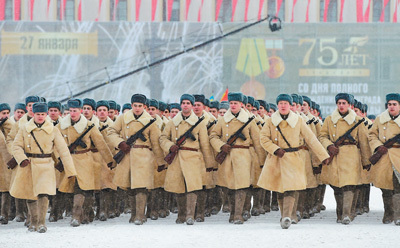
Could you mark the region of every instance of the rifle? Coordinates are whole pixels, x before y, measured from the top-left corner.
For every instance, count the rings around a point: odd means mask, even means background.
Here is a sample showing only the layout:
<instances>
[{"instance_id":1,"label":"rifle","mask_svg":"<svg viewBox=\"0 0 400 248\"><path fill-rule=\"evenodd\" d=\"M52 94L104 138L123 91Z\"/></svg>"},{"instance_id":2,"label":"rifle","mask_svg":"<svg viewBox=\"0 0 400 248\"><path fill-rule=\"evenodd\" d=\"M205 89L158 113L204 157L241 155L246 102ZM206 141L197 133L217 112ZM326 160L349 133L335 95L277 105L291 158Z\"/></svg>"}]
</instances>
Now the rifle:
<instances>
[{"instance_id":1,"label":"rifle","mask_svg":"<svg viewBox=\"0 0 400 248\"><path fill-rule=\"evenodd\" d=\"M314 116L313 118L307 121L306 124L309 125L313 123L315 119Z\"/></svg>"},{"instance_id":2,"label":"rifle","mask_svg":"<svg viewBox=\"0 0 400 248\"><path fill-rule=\"evenodd\" d=\"M182 135L177 139L176 144L179 147L185 142L188 137L194 141L196 141L196 139L192 133L192 132L196 126L200 124L204 119L204 116L201 116L198 121ZM170 152L164 159L168 164L171 164L173 161L178 151L174 152Z\"/></svg>"},{"instance_id":3,"label":"rifle","mask_svg":"<svg viewBox=\"0 0 400 248\"><path fill-rule=\"evenodd\" d=\"M247 125L255 118L255 116L251 116L246 123L236 131L233 135L229 137L226 144L231 145L233 145L236 141L239 137L240 138L245 141L246 139L242 132ZM227 153L223 151L222 151L218 153L215 159L219 164L222 164L225 159L227 155Z\"/></svg>"},{"instance_id":4,"label":"rifle","mask_svg":"<svg viewBox=\"0 0 400 248\"><path fill-rule=\"evenodd\" d=\"M92 124L72 143L68 146L68 148L71 154L78 146L81 146L83 148L87 148L87 146L82 140L85 135L96 125ZM64 167L62 162L60 159L59 161L55 167L57 170L61 172L64 171Z\"/></svg>"},{"instance_id":5,"label":"rifle","mask_svg":"<svg viewBox=\"0 0 400 248\"><path fill-rule=\"evenodd\" d=\"M382 145L389 149L390 148L395 144L395 143L400 142L400 134L397 134L397 135L390 139L386 141L386 142ZM376 152L369 158L369 160L373 166L374 165L380 160L383 155L383 154Z\"/></svg>"},{"instance_id":6,"label":"rifle","mask_svg":"<svg viewBox=\"0 0 400 248\"><path fill-rule=\"evenodd\" d=\"M350 141L351 142L356 142L356 140L350 135L352 131L356 129L359 125L363 123L366 120L363 118L357 122L353 127L346 131L346 133L345 133L336 140L333 145L336 147L338 147L343 144L346 139ZM328 163L326 164L330 164L332 161L334 157L334 155L330 155L329 159L328 157Z\"/></svg>"},{"instance_id":7,"label":"rifle","mask_svg":"<svg viewBox=\"0 0 400 248\"><path fill-rule=\"evenodd\" d=\"M217 120L215 120L213 121L208 124L207 125L207 130L209 130L213 125L217 123Z\"/></svg>"},{"instance_id":8,"label":"rifle","mask_svg":"<svg viewBox=\"0 0 400 248\"><path fill-rule=\"evenodd\" d=\"M107 128L108 128L108 125L105 125L98 130L101 132Z\"/></svg>"},{"instance_id":9,"label":"rifle","mask_svg":"<svg viewBox=\"0 0 400 248\"><path fill-rule=\"evenodd\" d=\"M143 142L147 141L147 140L143 134L144 130L148 128L150 125L156 121L155 117L154 119L150 120L150 122L143 127L134 134L127 139L126 143L131 147L135 143L137 139L141 139ZM118 164L121 162L125 155L125 154L121 149L113 158L117 163Z\"/></svg>"}]
</instances>

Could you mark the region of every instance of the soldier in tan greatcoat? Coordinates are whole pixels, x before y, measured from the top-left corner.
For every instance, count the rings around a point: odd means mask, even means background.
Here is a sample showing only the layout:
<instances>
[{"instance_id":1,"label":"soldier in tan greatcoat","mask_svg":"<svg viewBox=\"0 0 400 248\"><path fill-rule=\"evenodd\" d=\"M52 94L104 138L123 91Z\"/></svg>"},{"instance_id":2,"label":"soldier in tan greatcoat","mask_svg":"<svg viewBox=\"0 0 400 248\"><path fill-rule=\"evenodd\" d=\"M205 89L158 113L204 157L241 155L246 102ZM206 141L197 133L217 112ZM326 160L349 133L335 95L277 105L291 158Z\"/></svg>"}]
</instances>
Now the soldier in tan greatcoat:
<instances>
[{"instance_id":1,"label":"soldier in tan greatcoat","mask_svg":"<svg viewBox=\"0 0 400 248\"><path fill-rule=\"evenodd\" d=\"M65 172L65 177L70 178L76 176L75 168L67 146L60 133L47 118L47 103L34 103L33 108L34 116L27 124L20 128L14 140L12 148L13 155L19 165L14 169L15 173L10 188L10 193L13 197L21 199L27 199L28 208L31 218L29 231L37 231L41 233L46 232L47 228L45 224L45 219L49 203L48 196L56 194L56 183L54 161L51 154L54 152L63 160Z\"/></svg>"},{"instance_id":2,"label":"soldier in tan greatcoat","mask_svg":"<svg viewBox=\"0 0 400 248\"><path fill-rule=\"evenodd\" d=\"M361 170L366 168L370 163L368 160L371 154L369 147L367 136L367 130L364 124L358 126L350 133L351 137L347 136L339 147L335 146L335 142L354 126L361 121L362 118L357 116L354 111L350 109L351 97L346 93L340 93L335 96L337 108L332 114L326 118L319 136L319 140L333 158L331 162L328 166L323 166L321 174L321 179L324 183L328 184L333 188L337 205L337 222L348 225L351 221L352 217L351 212L355 188L355 186L361 184Z\"/></svg>"},{"instance_id":3,"label":"soldier in tan greatcoat","mask_svg":"<svg viewBox=\"0 0 400 248\"><path fill-rule=\"evenodd\" d=\"M108 138L110 143L113 147L118 148L124 152L125 156L115 169L114 182L117 186L128 191L131 206L135 211L132 208L130 223L134 223L141 226L146 220L145 211L147 199L147 190L154 188L154 172L155 160L158 166L164 164L162 151L159 144L160 130L154 122L143 131L144 140L138 138L134 144L130 146L126 142L129 138L145 126L153 119L144 109L146 102L146 97L140 94L136 94L131 97L132 106L132 110L125 113L117 118L115 122L110 128L108 132Z\"/></svg>"},{"instance_id":4,"label":"soldier in tan greatcoat","mask_svg":"<svg viewBox=\"0 0 400 248\"><path fill-rule=\"evenodd\" d=\"M88 130L89 130L81 139L81 141L75 149L71 153L77 173L77 178L69 178L62 174L62 179L59 188L61 192L74 194L73 205L73 214L71 224L71 226L76 227L82 223L84 217L83 206L86 201L90 201L90 198L93 197L93 190L96 190L95 171L91 149L91 143L93 143L100 152L107 164L111 166L112 162L112 155L98 128L96 128L92 122L87 120L81 113L82 111L82 100L78 99L72 99L67 102L70 110L69 114L63 118L57 126L61 132L67 145L71 145Z\"/></svg>"},{"instance_id":5,"label":"soldier in tan greatcoat","mask_svg":"<svg viewBox=\"0 0 400 248\"><path fill-rule=\"evenodd\" d=\"M213 160L211 149L208 137L206 124L204 121L198 122L199 118L194 114L192 110L195 100L193 96L188 94L183 94L180 99L182 111L177 114L173 119L169 121L160 138L160 143L162 148L166 154L173 153L177 154L167 169L164 187L165 190L177 194L178 216L176 223L180 224L185 222L189 225L194 225L195 217L196 202L198 197L197 193L203 189L203 171L206 170L204 163L207 168L212 170ZM193 138L187 138L182 145L174 143L191 128L196 124L198 123L196 127L191 132Z\"/></svg>"},{"instance_id":6,"label":"soldier in tan greatcoat","mask_svg":"<svg viewBox=\"0 0 400 248\"><path fill-rule=\"evenodd\" d=\"M243 224L245 220L243 214L244 207L246 198L246 194L250 187L252 178L251 175L253 162L258 163L265 154L260 145L259 134L259 130L254 120L251 120L249 114L245 111L243 103L244 96L240 93L229 93L228 97L230 108L221 119L220 118L210 135L210 142L216 154L222 151L227 154L222 164L218 165L218 172L217 185L228 189L231 210L229 222L236 224ZM240 138L236 139L235 143L231 145L225 142L249 121L252 121L242 130ZM249 149L252 144L255 150L254 158Z\"/></svg>"},{"instance_id":7,"label":"soldier in tan greatcoat","mask_svg":"<svg viewBox=\"0 0 400 248\"><path fill-rule=\"evenodd\" d=\"M369 133L368 139L369 139L371 149L374 153L378 153L381 157L377 163L371 167L371 179L374 186L381 189L384 206L384 215L382 221L384 224L388 224L394 221L395 225L400 225L400 173L400 154L399 150L400 146L400 138L390 147L384 146L384 143L400 134L400 120L399 116L400 112L400 95L396 93L386 95L387 110L377 117Z\"/></svg>"},{"instance_id":8,"label":"soldier in tan greatcoat","mask_svg":"<svg viewBox=\"0 0 400 248\"><path fill-rule=\"evenodd\" d=\"M260 133L261 144L268 153L261 175L258 182L259 186L272 191L278 192L278 201L282 216L281 221L281 228L288 229L292 222L291 218L293 213L295 202L295 192L306 189L307 185L307 179L305 167L306 166L300 150L304 148L304 141L314 153L320 161L326 162L329 156L305 122L300 116L289 110L292 103L292 97L286 94L282 94L277 97L277 102L279 111L272 114L270 119L268 119Z\"/></svg>"}]
</instances>

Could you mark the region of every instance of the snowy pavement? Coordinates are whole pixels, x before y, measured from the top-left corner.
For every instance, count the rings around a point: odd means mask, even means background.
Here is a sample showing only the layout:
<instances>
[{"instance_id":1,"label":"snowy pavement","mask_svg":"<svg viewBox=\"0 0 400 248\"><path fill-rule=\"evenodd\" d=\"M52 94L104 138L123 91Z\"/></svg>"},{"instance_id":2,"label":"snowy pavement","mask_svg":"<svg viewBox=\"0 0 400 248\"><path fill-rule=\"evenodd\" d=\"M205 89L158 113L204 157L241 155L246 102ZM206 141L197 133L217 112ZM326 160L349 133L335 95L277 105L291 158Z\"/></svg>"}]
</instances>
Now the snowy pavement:
<instances>
[{"instance_id":1,"label":"snowy pavement","mask_svg":"<svg viewBox=\"0 0 400 248\"><path fill-rule=\"evenodd\" d=\"M175 224L176 214L172 214L167 218L154 221L150 220L142 226L137 226L128 222L130 215L122 215L121 217L104 222L96 221L90 224L74 228L69 225L70 217L55 223L47 223L48 230L45 234L29 233L22 223L11 222L7 225L0 225L0 248L7 247L138 247L230 247L252 248L261 247L294 247L298 248L321 247L343 248L348 247L398 247L400 228L392 224L386 225L382 224L383 206L380 189L371 188L370 213L359 216L348 226L336 223L335 204L332 190L327 187L324 203L327 209L309 220L302 220L298 225L293 225L287 230L282 230L279 224L280 217L279 212L273 212L257 217L253 217L242 225L228 224L228 214L221 213L206 219L205 223L197 223L193 226Z\"/></svg>"}]
</instances>

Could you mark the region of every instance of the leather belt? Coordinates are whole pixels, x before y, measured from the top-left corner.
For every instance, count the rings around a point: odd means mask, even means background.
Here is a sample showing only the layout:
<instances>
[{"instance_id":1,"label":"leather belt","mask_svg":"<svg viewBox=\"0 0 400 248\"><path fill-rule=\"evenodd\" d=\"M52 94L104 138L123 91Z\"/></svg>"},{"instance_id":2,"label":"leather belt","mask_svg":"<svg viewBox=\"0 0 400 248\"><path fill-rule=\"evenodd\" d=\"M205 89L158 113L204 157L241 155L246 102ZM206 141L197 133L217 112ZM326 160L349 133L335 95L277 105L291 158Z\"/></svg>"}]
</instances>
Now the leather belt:
<instances>
[{"instance_id":1,"label":"leather belt","mask_svg":"<svg viewBox=\"0 0 400 248\"><path fill-rule=\"evenodd\" d=\"M339 144L339 148L340 146L349 145L356 145L358 148L359 146L357 142L353 142L345 141L340 145Z\"/></svg>"},{"instance_id":2,"label":"leather belt","mask_svg":"<svg viewBox=\"0 0 400 248\"><path fill-rule=\"evenodd\" d=\"M247 149L249 149L250 146L237 145L233 145L230 147L234 148Z\"/></svg>"},{"instance_id":3,"label":"leather belt","mask_svg":"<svg viewBox=\"0 0 400 248\"><path fill-rule=\"evenodd\" d=\"M149 146L145 145L133 145L132 148L146 148L150 150L152 150Z\"/></svg>"},{"instance_id":4,"label":"leather belt","mask_svg":"<svg viewBox=\"0 0 400 248\"><path fill-rule=\"evenodd\" d=\"M300 148L298 149L308 150L310 149L306 146L304 145L297 148Z\"/></svg>"},{"instance_id":5,"label":"leather belt","mask_svg":"<svg viewBox=\"0 0 400 248\"><path fill-rule=\"evenodd\" d=\"M91 152L96 153L100 151L96 148L92 148L91 150L90 148Z\"/></svg>"},{"instance_id":6,"label":"leather belt","mask_svg":"<svg viewBox=\"0 0 400 248\"><path fill-rule=\"evenodd\" d=\"M400 148L400 145L392 145L391 148Z\"/></svg>"},{"instance_id":7,"label":"leather belt","mask_svg":"<svg viewBox=\"0 0 400 248\"><path fill-rule=\"evenodd\" d=\"M198 149L186 147L180 147L179 150L185 150L192 151L196 151L197 153Z\"/></svg>"},{"instance_id":8,"label":"leather belt","mask_svg":"<svg viewBox=\"0 0 400 248\"><path fill-rule=\"evenodd\" d=\"M48 158L52 157L52 154L39 154L25 153L27 157L38 158Z\"/></svg>"},{"instance_id":9,"label":"leather belt","mask_svg":"<svg viewBox=\"0 0 400 248\"><path fill-rule=\"evenodd\" d=\"M300 150L302 148L298 147L296 148L288 148L282 149L286 152L296 152Z\"/></svg>"},{"instance_id":10,"label":"leather belt","mask_svg":"<svg viewBox=\"0 0 400 248\"><path fill-rule=\"evenodd\" d=\"M92 150L90 149L86 149L84 150L76 151L72 151L71 154L83 154L88 152Z\"/></svg>"}]
</instances>

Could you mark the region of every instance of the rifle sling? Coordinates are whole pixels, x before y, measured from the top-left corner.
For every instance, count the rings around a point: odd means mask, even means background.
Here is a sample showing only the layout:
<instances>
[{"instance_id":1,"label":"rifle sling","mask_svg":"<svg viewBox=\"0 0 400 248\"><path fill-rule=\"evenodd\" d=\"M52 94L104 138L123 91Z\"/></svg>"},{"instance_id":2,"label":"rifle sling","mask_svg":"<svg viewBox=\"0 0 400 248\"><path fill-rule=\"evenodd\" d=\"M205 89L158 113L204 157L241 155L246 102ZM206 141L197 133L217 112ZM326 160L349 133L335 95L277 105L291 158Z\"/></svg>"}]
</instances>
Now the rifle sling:
<instances>
[{"instance_id":1,"label":"rifle sling","mask_svg":"<svg viewBox=\"0 0 400 248\"><path fill-rule=\"evenodd\" d=\"M39 148L42 154L44 154L44 152L37 140L33 132L33 130L30 132L35 142Z\"/></svg>"},{"instance_id":2,"label":"rifle sling","mask_svg":"<svg viewBox=\"0 0 400 248\"><path fill-rule=\"evenodd\" d=\"M277 128L282 137L286 143L289 147L290 148L292 148L290 144L287 140L285 136L283 134L279 126L279 123L277 127Z\"/></svg>"}]
</instances>

